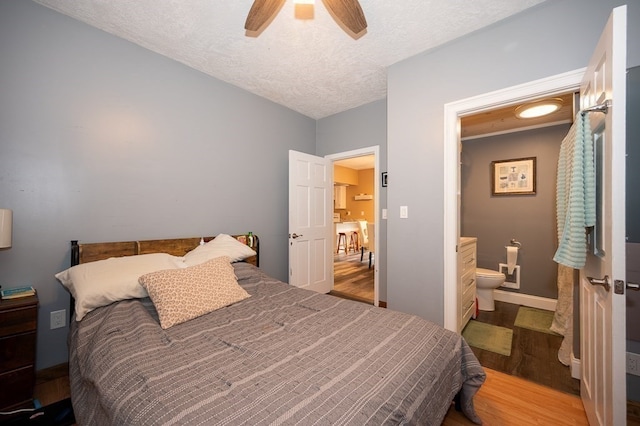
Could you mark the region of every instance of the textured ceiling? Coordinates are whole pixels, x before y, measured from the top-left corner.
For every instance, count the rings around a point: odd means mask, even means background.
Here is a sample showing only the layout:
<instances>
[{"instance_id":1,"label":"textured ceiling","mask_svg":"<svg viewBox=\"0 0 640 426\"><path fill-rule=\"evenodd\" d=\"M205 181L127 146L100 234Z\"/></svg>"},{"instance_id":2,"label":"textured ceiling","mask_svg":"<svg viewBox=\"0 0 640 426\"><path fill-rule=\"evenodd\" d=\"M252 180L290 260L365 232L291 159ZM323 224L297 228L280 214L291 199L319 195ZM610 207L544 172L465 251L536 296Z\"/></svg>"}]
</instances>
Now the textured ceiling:
<instances>
[{"instance_id":1,"label":"textured ceiling","mask_svg":"<svg viewBox=\"0 0 640 426\"><path fill-rule=\"evenodd\" d=\"M295 20L293 0L288 0L273 21L259 37L245 36L244 23L253 0L33 0L43 5L144 47L315 119L321 118L386 97L386 69L389 65L484 27L540 3L545 0L359 0L369 25L366 34L355 40L345 33L330 16L321 1L316 1L314 20Z\"/></svg>"}]
</instances>

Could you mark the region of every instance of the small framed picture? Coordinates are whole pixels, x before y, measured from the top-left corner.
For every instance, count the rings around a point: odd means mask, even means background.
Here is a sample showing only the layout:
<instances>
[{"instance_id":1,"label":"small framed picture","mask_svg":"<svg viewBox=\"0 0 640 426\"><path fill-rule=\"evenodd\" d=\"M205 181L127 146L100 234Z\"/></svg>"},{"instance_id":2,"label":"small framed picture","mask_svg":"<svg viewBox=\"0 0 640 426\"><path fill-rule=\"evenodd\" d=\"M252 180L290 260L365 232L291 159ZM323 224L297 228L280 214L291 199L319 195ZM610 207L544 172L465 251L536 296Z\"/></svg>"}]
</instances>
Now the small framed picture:
<instances>
[{"instance_id":1,"label":"small framed picture","mask_svg":"<svg viewBox=\"0 0 640 426\"><path fill-rule=\"evenodd\" d=\"M492 195L527 195L536 194L536 157L523 158L494 161L491 163L492 189Z\"/></svg>"},{"instance_id":2,"label":"small framed picture","mask_svg":"<svg viewBox=\"0 0 640 426\"><path fill-rule=\"evenodd\" d=\"M382 187L387 187L387 182L388 184L387 177L387 172L383 172L381 178L381 182Z\"/></svg>"}]
</instances>

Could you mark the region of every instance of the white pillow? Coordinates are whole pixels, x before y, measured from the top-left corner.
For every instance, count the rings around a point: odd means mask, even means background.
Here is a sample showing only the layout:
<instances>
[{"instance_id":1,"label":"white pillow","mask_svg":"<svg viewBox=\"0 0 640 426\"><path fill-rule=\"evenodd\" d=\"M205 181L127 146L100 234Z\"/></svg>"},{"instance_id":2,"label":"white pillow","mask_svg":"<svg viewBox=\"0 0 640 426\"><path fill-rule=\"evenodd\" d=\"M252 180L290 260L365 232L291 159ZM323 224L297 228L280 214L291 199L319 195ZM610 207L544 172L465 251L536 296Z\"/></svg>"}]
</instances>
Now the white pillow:
<instances>
[{"instance_id":1,"label":"white pillow","mask_svg":"<svg viewBox=\"0 0 640 426\"><path fill-rule=\"evenodd\" d=\"M147 297L147 292L138 282L139 277L148 273L166 269L175 269L184 267L182 258L163 253L155 253L141 255L118 257L77 265L59 273L54 276L71 292L75 300L76 321L80 321L88 313L96 308L110 304L114 302L127 299Z\"/></svg>"},{"instance_id":2,"label":"white pillow","mask_svg":"<svg viewBox=\"0 0 640 426\"><path fill-rule=\"evenodd\" d=\"M255 251L245 244L242 243L230 235L224 234L220 234L204 245L199 246L187 253L184 257L185 266L192 266L200 264L217 257L228 256L232 262L237 262L256 255Z\"/></svg>"}]
</instances>

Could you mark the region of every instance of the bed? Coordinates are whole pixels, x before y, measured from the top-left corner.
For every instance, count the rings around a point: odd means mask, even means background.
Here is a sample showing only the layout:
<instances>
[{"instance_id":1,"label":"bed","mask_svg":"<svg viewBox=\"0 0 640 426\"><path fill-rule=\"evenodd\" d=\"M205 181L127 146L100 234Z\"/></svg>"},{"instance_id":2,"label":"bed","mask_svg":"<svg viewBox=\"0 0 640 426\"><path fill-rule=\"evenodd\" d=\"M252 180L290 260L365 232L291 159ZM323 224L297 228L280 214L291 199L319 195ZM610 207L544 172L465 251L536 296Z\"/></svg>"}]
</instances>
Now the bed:
<instances>
[{"instance_id":1,"label":"bed","mask_svg":"<svg viewBox=\"0 0 640 426\"><path fill-rule=\"evenodd\" d=\"M116 259L135 260L137 256L163 253L185 263L193 249L212 245L216 238L199 238L83 244L72 242L72 267L56 275L72 293L76 319L72 321L69 335L71 396L76 418L79 425L183 425L342 424L365 425L401 424L440 425L453 402L474 423L481 423L474 410L473 397L484 381L485 373L462 336L415 316L293 287L267 275L259 267L259 242L256 236L249 242L245 236L231 236L244 246L249 243L254 254L239 260L224 256L199 264L145 274L138 281L147 284L148 296L127 298L87 309L74 297L85 298L78 289L81 276L99 284L104 277L98 278L85 270L74 278L72 272ZM166 310L150 284L152 278L168 273L176 279L209 263L229 263L237 284L247 295L241 300L165 328ZM190 292L174 282L176 296Z\"/></svg>"}]
</instances>

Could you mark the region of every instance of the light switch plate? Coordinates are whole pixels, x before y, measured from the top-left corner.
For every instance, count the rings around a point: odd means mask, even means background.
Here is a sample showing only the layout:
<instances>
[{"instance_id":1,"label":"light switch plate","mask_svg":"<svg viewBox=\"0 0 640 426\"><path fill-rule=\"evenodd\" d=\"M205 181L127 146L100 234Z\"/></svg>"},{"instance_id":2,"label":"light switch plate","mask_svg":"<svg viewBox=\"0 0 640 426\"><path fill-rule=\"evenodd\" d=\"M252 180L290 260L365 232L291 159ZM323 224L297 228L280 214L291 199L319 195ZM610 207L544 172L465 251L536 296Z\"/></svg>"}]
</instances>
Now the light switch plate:
<instances>
[{"instance_id":1,"label":"light switch plate","mask_svg":"<svg viewBox=\"0 0 640 426\"><path fill-rule=\"evenodd\" d=\"M384 208L382 210L382 219L387 219L387 210L388 209Z\"/></svg>"},{"instance_id":2,"label":"light switch plate","mask_svg":"<svg viewBox=\"0 0 640 426\"><path fill-rule=\"evenodd\" d=\"M400 206L400 218L408 218L408 206Z\"/></svg>"}]
</instances>

